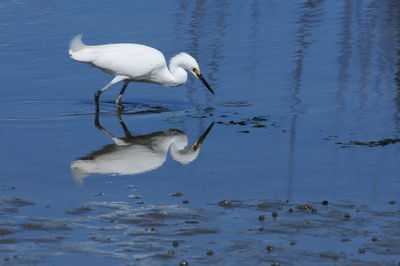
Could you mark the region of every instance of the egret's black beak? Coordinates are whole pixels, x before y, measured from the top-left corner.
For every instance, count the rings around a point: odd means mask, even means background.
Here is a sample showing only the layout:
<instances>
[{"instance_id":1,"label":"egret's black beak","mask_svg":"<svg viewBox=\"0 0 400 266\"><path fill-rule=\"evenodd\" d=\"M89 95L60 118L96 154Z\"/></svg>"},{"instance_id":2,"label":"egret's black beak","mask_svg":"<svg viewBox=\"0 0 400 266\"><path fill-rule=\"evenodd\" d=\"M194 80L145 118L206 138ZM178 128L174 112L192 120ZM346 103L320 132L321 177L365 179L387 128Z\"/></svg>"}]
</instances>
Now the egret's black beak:
<instances>
[{"instance_id":1,"label":"egret's black beak","mask_svg":"<svg viewBox=\"0 0 400 266\"><path fill-rule=\"evenodd\" d=\"M212 122L209 126L203 133L195 142L192 146L192 148L195 152L196 151L201 147L201 145L213 127L215 122Z\"/></svg>"},{"instance_id":2,"label":"egret's black beak","mask_svg":"<svg viewBox=\"0 0 400 266\"><path fill-rule=\"evenodd\" d=\"M197 76L207 88L211 93L215 95L215 92L214 91L208 83L201 73L196 73Z\"/></svg>"}]
</instances>

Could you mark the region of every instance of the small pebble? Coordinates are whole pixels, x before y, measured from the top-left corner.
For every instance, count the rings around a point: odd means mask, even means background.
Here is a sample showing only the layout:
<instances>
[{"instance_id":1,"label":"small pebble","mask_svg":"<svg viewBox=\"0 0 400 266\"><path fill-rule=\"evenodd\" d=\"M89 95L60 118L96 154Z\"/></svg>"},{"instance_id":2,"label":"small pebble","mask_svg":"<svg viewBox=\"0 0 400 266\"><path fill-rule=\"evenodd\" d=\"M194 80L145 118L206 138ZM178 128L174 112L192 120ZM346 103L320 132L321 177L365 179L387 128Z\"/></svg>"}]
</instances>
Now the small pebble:
<instances>
[{"instance_id":1,"label":"small pebble","mask_svg":"<svg viewBox=\"0 0 400 266\"><path fill-rule=\"evenodd\" d=\"M289 211L287 212L292 213L293 211L293 209L291 208L287 210Z\"/></svg>"},{"instance_id":2,"label":"small pebble","mask_svg":"<svg viewBox=\"0 0 400 266\"><path fill-rule=\"evenodd\" d=\"M175 253L175 251L173 250L168 250L167 254L168 253L170 255L176 254Z\"/></svg>"},{"instance_id":3,"label":"small pebble","mask_svg":"<svg viewBox=\"0 0 400 266\"><path fill-rule=\"evenodd\" d=\"M317 212L317 210L313 208L312 207L311 212L312 214L316 214Z\"/></svg>"},{"instance_id":4,"label":"small pebble","mask_svg":"<svg viewBox=\"0 0 400 266\"><path fill-rule=\"evenodd\" d=\"M291 241L289 244L292 246L296 245L297 243L297 241Z\"/></svg>"},{"instance_id":5,"label":"small pebble","mask_svg":"<svg viewBox=\"0 0 400 266\"><path fill-rule=\"evenodd\" d=\"M280 263L278 262L274 262L276 263L272 263L271 266L280 266Z\"/></svg>"},{"instance_id":6,"label":"small pebble","mask_svg":"<svg viewBox=\"0 0 400 266\"><path fill-rule=\"evenodd\" d=\"M185 261L181 261L179 265L182 266L186 266L190 264L188 262L184 260Z\"/></svg>"},{"instance_id":7,"label":"small pebble","mask_svg":"<svg viewBox=\"0 0 400 266\"><path fill-rule=\"evenodd\" d=\"M274 247L272 246L267 246L266 249L268 252L272 252L274 249Z\"/></svg>"},{"instance_id":8,"label":"small pebble","mask_svg":"<svg viewBox=\"0 0 400 266\"><path fill-rule=\"evenodd\" d=\"M347 220L348 220L352 217L351 216L349 213L345 213L344 215L344 219Z\"/></svg>"},{"instance_id":9,"label":"small pebble","mask_svg":"<svg viewBox=\"0 0 400 266\"><path fill-rule=\"evenodd\" d=\"M365 249L363 248L359 248L358 252L361 254L364 254L365 253Z\"/></svg>"},{"instance_id":10,"label":"small pebble","mask_svg":"<svg viewBox=\"0 0 400 266\"><path fill-rule=\"evenodd\" d=\"M213 256L214 252L211 250L209 250L205 253L209 256Z\"/></svg>"},{"instance_id":11,"label":"small pebble","mask_svg":"<svg viewBox=\"0 0 400 266\"><path fill-rule=\"evenodd\" d=\"M172 194L170 195L174 197L179 197L184 195L184 194L180 192L177 192Z\"/></svg>"},{"instance_id":12,"label":"small pebble","mask_svg":"<svg viewBox=\"0 0 400 266\"><path fill-rule=\"evenodd\" d=\"M275 212L272 212L272 217L274 217L274 218L278 216L277 212L273 211Z\"/></svg>"},{"instance_id":13,"label":"small pebble","mask_svg":"<svg viewBox=\"0 0 400 266\"><path fill-rule=\"evenodd\" d=\"M178 247L179 246L179 242L177 241L173 241L172 244L174 247Z\"/></svg>"},{"instance_id":14,"label":"small pebble","mask_svg":"<svg viewBox=\"0 0 400 266\"><path fill-rule=\"evenodd\" d=\"M327 205L330 203L326 200L324 200L320 203L323 205Z\"/></svg>"},{"instance_id":15,"label":"small pebble","mask_svg":"<svg viewBox=\"0 0 400 266\"><path fill-rule=\"evenodd\" d=\"M396 201L392 200L388 202L391 206L392 205L396 204Z\"/></svg>"},{"instance_id":16,"label":"small pebble","mask_svg":"<svg viewBox=\"0 0 400 266\"><path fill-rule=\"evenodd\" d=\"M259 221L264 221L265 220L265 216L264 215L260 215L258 218Z\"/></svg>"},{"instance_id":17,"label":"small pebble","mask_svg":"<svg viewBox=\"0 0 400 266\"><path fill-rule=\"evenodd\" d=\"M140 195L129 195L128 198L133 199L142 199L142 196Z\"/></svg>"},{"instance_id":18,"label":"small pebble","mask_svg":"<svg viewBox=\"0 0 400 266\"><path fill-rule=\"evenodd\" d=\"M227 200L223 200L219 202L218 201L218 205L222 207L232 207L233 204L229 201Z\"/></svg>"},{"instance_id":19,"label":"small pebble","mask_svg":"<svg viewBox=\"0 0 400 266\"><path fill-rule=\"evenodd\" d=\"M301 210L305 211L303 210L308 210L312 209L312 206L307 204L302 204L304 205L299 205L298 204L297 209Z\"/></svg>"},{"instance_id":20,"label":"small pebble","mask_svg":"<svg viewBox=\"0 0 400 266\"><path fill-rule=\"evenodd\" d=\"M380 240L376 237L373 237L371 240L374 242L376 242Z\"/></svg>"},{"instance_id":21,"label":"small pebble","mask_svg":"<svg viewBox=\"0 0 400 266\"><path fill-rule=\"evenodd\" d=\"M192 220L188 220L184 222L187 224L199 224L199 221Z\"/></svg>"}]
</instances>

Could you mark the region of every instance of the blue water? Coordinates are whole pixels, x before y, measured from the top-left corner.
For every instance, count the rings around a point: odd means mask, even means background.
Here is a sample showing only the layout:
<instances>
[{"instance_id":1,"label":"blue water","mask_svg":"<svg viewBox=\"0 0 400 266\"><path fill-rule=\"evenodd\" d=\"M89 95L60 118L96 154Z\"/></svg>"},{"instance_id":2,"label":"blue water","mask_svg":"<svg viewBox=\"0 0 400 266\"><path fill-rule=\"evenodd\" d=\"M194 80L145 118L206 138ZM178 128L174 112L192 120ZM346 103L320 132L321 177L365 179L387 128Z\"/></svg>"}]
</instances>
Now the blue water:
<instances>
[{"instance_id":1,"label":"blue water","mask_svg":"<svg viewBox=\"0 0 400 266\"><path fill-rule=\"evenodd\" d=\"M0 2L0 115L2 147L0 154L1 165L0 256L4 263L63 265L77 264L116 265L178 265L184 259L191 264L250 265L279 262L283 265L300 263L306 265L387 263L391 265L400 261L398 245L400 237L398 226L400 175L400 143L371 147L350 143L355 140L364 143L400 138L399 30L400 4L396 1L221 1L138 1L122 2L100 1L9 1ZM90 66L70 60L67 52L70 38L82 32L85 44L98 44L128 42L146 44L161 50L167 59L183 50L196 58L204 75L217 93L214 97L192 76L187 84L174 89L152 84L130 84L123 99L127 108L120 118L133 136L147 136L170 129L178 129L191 145L214 120L214 126L205 140L196 159L183 165L167 152L163 163L136 174L88 174L78 182L71 169L71 163L115 142L95 126L93 94L113 78ZM259 226L258 216L264 214L273 228L270 211L283 211L307 203L314 205L323 200L336 204L327 209L317 204L318 214L327 216L282 216L277 231L259 235L248 229ZM101 96L100 124L103 128L116 137L125 137L114 102L121 85L115 85ZM164 226L155 225L150 214L151 225L138 225L121 219L154 211L168 214ZM289 231L291 219L306 220L315 226L312 231ZM26 229L25 223L42 223L67 223L71 228ZM342 217L345 211L362 219L336 228L335 214ZM192 230L205 227L217 230L210 233L179 234L187 226ZM22 206L6 201L15 197L31 200L33 205ZM221 200L240 201L240 206L224 208L217 205ZM92 210L73 216L67 211L88 205ZM148 231L156 226L157 233L149 237L136 234L145 227ZM277 247L275 253L267 253L264 246L270 243ZM104 230L114 239L97 241ZM265 201L273 205L265 211L257 205ZM177 249L171 245L173 239L183 241ZM382 240L375 245L370 240L375 234ZM171 248L177 251L169 257L161 257ZM289 249L292 235L299 244ZM216 256L205 256L207 249L213 249ZM1 229L11 230L12 234L2 234ZM170 196L177 192L184 193L182 197ZM342 241L348 235L353 241ZM365 255L358 250L365 247Z\"/></svg>"}]
</instances>

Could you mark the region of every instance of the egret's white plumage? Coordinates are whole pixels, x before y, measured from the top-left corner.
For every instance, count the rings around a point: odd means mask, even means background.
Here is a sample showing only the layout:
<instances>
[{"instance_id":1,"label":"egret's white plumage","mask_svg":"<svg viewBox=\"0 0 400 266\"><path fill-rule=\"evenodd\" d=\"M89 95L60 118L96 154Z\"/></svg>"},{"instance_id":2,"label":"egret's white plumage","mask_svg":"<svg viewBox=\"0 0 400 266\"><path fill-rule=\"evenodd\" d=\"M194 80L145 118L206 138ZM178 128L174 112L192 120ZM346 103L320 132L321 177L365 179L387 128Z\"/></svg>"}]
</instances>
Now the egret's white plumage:
<instances>
[{"instance_id":1,"label":"egret's white plumage","mask_svg":"<svg viewBox=\"0 0 400 266\"><path fill-rule=\"evenodd\" d=\"M203 142L213 127L214 123L211 124L193 144L188 146L188 136L183 132L176 129L170 129L153 133L146 135L132 136L128 130L124 129L125 133L125 137L121 138L116 137L101 126L98 121L97 127L113 140L114 144L108 145L99 150L93 152L88 156L77 159L71 163L71 168L75 181L81 184L86 176L93 173L106 174L132 175L150 171L159 168L166 160L168 152L171 154L172 158L182 164L187 164L195 160L198 156ZM120 122L123 127L126 127L121 118Z\"/></svg>"},{"instance_id":2,"label":"egret's white plumage","mask_svg":"<svg viewBox=\"0 0 400 266\"><path fill-rule=\"evenodd\" d=\"M122 96L129 82L133 81L140 82L146 82L160 84L169 87L181 85L187 81L187 71L193 74L202 81L207 88L214 94L214 92L202 75L197 61L187 53L182 52L171 58L168 68L163 54L158 50L148 46L139 44L129 44L125 43L117 44L95 45L87 45L82 42L82 35L77 35L71 40L69 52L71 58L77 61L88 63L114 76L114 79L104 87L96 92L95 97L96 105L98 109L98 99L100 94L116 83L124 80L124 84L116 102L119 107L123 108L120 102Z\"/></svg>"}]
</instances>

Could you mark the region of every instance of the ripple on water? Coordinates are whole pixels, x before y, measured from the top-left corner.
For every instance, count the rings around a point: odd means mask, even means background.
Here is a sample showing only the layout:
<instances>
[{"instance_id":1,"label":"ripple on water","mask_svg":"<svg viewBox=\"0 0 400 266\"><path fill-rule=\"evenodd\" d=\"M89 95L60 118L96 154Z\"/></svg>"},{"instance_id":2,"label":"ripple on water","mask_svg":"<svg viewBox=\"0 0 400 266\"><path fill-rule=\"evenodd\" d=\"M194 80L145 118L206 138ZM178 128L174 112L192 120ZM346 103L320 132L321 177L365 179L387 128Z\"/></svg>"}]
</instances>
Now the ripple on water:
<instances>
[{"instance_id":1,"label":"ripple on water","mask_svg":"<svg viewBox=\"0 0 400 266\"><path fill-rule=\"evenodd\" d=\"M224 102L219 104L220 106L227 107L249 107L254 105L250 102L246 101L235 101L233 102Z\"/></svg>"},{"instance_id":2,"label":"ripple on water","mask_svg":"<svg viewBox=\"0 0 400 266\"><path fill-rule=\"evenodd\" d=\"M19 101L12 101L2 102L0 105L0 120L35 120L40 119L44 120L61 119L67 119L82 116L89 116L95 114L95 107L94 103L90 101L58 100L21 100ZM184 111L185 106L181 103L165 103L161 104L153 103L124 102L124 109L123 114L147 115L165 113L174 113ZM105 101L100 103L100 113L102 116L107 115L115 115L118 110L114 102L112 101Z\"/></svg>"}]
</instances>

